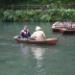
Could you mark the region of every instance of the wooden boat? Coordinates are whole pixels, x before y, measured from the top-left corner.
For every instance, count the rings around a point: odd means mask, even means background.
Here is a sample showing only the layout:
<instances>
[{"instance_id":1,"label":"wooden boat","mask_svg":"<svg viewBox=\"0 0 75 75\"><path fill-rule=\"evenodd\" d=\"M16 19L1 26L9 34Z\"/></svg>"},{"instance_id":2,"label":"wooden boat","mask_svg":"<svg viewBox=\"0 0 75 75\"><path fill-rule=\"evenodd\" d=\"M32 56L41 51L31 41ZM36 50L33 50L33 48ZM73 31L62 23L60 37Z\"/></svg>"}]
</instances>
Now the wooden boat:
<instances>
[{"instance_id":1,"label":"wooden boat","mask_svg":"<svg viewBox=\"0 0 75 75\"><path fill-rule=\"evenodd\" d=\"M61 31L60 32L63 34L75 34L75 29L69 29L63 28L59 30Z\"/></svg>"},{"instance_id":2,"label":"wooden boat","mask_svg":"<svg viewBox=\"0 0 75 75\"><path fill-rule=\"evenodd\" d=\"M75 31L75 22L55 22L52 26L52 31L55 32L56 32L69 33L74 33Z\"/></svg>"},{"instance_id":3,"label":"wooden boat","mask_svg":"<svg viewBox=\"0 0 75 75\"><path fill-rule=\"evenodd\" d=\"M43 41L30 40L23 39L19 38L13 38L15 39L17 43L21 43L32 44L44 44L51 45L55 45L57 41L57 38L49 38Z\"/></svg>"}]
</instances>

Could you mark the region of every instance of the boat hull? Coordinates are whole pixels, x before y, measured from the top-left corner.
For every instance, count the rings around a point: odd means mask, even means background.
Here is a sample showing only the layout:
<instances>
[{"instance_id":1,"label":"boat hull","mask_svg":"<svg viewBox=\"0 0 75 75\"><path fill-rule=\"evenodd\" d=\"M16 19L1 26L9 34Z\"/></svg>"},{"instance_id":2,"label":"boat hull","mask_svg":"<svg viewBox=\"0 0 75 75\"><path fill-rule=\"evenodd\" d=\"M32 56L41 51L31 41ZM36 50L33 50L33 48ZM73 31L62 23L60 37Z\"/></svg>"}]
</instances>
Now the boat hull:
<instances>
[{"instance_id":1,"label":"boat hull","mask_svg":"<svg viewBox=\"0 0 75 75\"><path fill-rule=\"evenodd\" d=\"M64 29L60 29L60 32L63 34L75 34L75 28L74 30L70 29L72 30Z\"/></svg>"},{"instance_id":2,"label":"boat hull","mask_svg":"<svg viewBox=\"0 0 75 75\"><path fill-rule=\"evenodd\" d=\"M49 45L47 44L51 45L55 45L57 41L57 38L49 38L43 41L30 40L24 40L19 38L15 38L15 39L17 43L21 43L32 44L45 44Z\"/></svg>"}]
</instances>

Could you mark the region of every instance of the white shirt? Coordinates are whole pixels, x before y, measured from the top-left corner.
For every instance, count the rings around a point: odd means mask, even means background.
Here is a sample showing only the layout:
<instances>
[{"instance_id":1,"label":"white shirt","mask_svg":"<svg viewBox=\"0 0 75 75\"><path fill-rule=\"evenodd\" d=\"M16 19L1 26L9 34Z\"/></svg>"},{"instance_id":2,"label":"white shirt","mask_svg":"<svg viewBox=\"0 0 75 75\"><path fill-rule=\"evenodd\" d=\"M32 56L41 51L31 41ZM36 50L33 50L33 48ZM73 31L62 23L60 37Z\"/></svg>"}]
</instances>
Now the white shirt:
<instances>
[{"instance_id":1,"label":"white shirt","mask_svg":"<svg viewBox=\"0 0 75 75\"><path fill-rule=\"evenodd\" d=\"M33 38L38 41L41 41L46 39L45 33L43 31L39 30L40 31L35 31L31 36L31 38Z\"/></svg>"}]
</instances>

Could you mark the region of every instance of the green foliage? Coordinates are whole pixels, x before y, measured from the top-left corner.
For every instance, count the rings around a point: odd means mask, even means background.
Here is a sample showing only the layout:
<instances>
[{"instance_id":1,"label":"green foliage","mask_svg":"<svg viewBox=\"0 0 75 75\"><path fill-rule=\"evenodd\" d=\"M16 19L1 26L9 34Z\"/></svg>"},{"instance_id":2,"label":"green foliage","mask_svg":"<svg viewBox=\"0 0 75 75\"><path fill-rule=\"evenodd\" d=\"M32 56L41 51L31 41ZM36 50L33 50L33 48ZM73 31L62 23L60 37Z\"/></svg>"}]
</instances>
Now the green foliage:
<instances>
[{"instance_id":1,"label":"green foliage","mask_svg":"<svg viewBox=\"0 0 75 75\"><path fill-rule=\"evenodd\" d=\"M64 4L65 2L65 4L70 3L75 3L75 0L0 0L0 5L4 5L17 4L47 4L56 3L58 6L58 3L60 3Z\"/></svg>"},{"instance_id":2,"label":"green foliage","mask_svg":"<svg viewBox=\"0 0 75 75\"><path fill-rule=\"evenodd\" d=\"M48 21L49 22L51 18L49 14L48 13L44 13L40 16L40 20L43 21Z\"/></svg>"},{"instance_id":3,"label":"green foliage","mask_svg":"<svg viewBox=\"0 0 75 75\"><path fill-rule=\"evenodd\" d=\"M7 10L3 12L4 17L3 20L6 21L7 20L8 21L12 21L14 16L14 14L13 10Z\"/></svg>"},{"instance_id":4,"label":"green foliage","mask_svg":"<svg viewBox=\"0 0 75 75\"><path fill-rule=\"evenodd\" d=\"M1 17L3 21L23 21L21 22L26 21L48 21L46 22L53 21L75 21L75 10L73 9L66 9L60 8L62 9L50 9L45 11L41 10L7 10L3 12L3 16Z\"/></svg>"}]
</instances>

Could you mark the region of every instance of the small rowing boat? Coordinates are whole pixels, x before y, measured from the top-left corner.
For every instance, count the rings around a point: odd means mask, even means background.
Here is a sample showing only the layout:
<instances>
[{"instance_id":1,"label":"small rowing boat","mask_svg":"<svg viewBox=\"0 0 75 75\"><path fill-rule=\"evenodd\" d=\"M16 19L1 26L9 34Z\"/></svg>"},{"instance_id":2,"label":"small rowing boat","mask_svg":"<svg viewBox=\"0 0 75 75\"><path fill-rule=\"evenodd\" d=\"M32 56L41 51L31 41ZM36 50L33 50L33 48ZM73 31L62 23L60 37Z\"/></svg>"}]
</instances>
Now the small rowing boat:
<instances>
[{"instance_id":1,"label":"small rowing boat","mask_svg":"<svg viewBox=\"0 0 75 75\"><path fill-rule=\"evenodd\" d=\"M21 43L32 44L44 44L55 45L57 41L57 38L49 38L45 40L41 41L32 40L28 39L18 38L19 37L14 37L14 39L15 39L17 43Z\"/></svg>"},{"instance_id":2,"label":"small rowing boat","mask_svg":"<svg viewBox=\"0 0 75 75\"><path fill-rule=\"evenodd\" d=\"M75 31L75 22L55 22L52 26L52 31L55 32L56 32L69 33L74 33Z\"/></svg>"}]
</instances>

